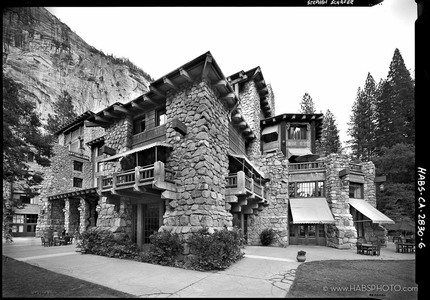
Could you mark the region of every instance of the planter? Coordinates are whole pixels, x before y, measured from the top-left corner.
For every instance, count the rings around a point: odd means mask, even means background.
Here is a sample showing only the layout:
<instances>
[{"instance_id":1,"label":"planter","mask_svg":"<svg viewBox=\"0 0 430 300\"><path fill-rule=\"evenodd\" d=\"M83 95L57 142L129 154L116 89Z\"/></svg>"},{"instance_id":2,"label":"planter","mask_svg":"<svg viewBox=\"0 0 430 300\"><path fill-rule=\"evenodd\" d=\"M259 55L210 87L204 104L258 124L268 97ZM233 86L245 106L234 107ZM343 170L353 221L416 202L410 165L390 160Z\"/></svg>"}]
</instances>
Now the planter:
<instances>
[{"instance_id":1,"label":"planter","mask_svg":"<svg viewBox=\"0 0 430 300\"><path fill-rule=\"evenodd\" d=\"M297 257L297 261L299 262L303 262L306 261L306 252L304 251L298 251Z\"/></svg>"},{"instance_id":2,"label":"planter","mask_svg":"<svg viewBox=\"0 0 430 300\"><path fill-rule=\"evenodd\" d=\"M300 262L305 262L306 260L306 256L304 255L297 255L297 261Z\"/></svg>"}]
</instances>

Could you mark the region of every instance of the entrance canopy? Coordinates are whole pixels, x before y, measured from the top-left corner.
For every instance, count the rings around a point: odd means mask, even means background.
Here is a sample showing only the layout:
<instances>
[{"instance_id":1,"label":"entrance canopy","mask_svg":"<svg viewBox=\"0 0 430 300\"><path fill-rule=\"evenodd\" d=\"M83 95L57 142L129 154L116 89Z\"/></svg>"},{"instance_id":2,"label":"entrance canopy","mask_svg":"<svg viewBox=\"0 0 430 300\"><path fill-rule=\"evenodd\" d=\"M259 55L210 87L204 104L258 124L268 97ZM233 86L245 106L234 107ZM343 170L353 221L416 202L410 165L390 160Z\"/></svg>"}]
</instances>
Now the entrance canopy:
<instances>
[{"instance_id":1,"label":"entrance canopy","mask_svg":"<svg viewBox=\"0 0 430 300\"><path fill-rule=\"evenodd\" d=\"M355 208L357 210L375 223L381 223L394 224L395 222L391 219L375 208L370 204L364 200L360 199L349 199L349 204Z\"/></svg>"},{"instance_id":2,"label":"entrance canopy","mask_svg":"<svg viewBox=\"0 0 430 300\"><path fill-rule=\"evenodd\" d=\"M327 202L325 198L291 198L290 201L291 212L293 221L293 224L330 224L335 223L333 216Z\"/></svg>"},{"instance_id":3,"label":"entrance canopy","mask_svg":"<svg viewBox=\"0 0 430 300\"><path fill-rule=\"evenodd\" d=\"M110 157L105 158L99 161L102 162L103 162L115 160L128 155L131 154L145 150L158 146L171 148L173 147L171 144L163 142L156 142L151 144L142 146L114 155Z\"/></svg>"}]
</instances>

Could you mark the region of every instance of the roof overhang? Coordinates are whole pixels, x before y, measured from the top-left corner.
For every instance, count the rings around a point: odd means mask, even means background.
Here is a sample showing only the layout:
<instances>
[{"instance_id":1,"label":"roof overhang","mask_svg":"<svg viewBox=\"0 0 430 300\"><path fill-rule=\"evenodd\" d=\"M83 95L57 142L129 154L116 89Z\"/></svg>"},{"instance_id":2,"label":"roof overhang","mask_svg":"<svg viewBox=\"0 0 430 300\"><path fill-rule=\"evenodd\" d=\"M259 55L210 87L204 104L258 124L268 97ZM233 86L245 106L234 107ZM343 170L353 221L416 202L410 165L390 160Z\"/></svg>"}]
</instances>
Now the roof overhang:
<instances>
[{"instance_id":1,"label":"roof overhang","mask_svg":"<svg viewBox=\"0 0 430 300\"><path fill-rule=\"evenodd\" d=\"M258 175L264 179L266 179L264 172L260 171L246 156L232 153L231 151L228 151L228 155L242 161L241 162L245 165L249 165L247 166L252 169L252 171L256 172Z\"/></svg>"},{"instance_id":2,"label":"roof overhang","mask_svg":"<svg viewBox=\"0 0 430 300\"><path fill-rule=\"evenodd\" d=\"M50 196L47 197L49 201L50 200L54 200L70 198L77 197L82 196L80 197L89 196L97 196L97 188L87 188L89 189L84 189L68 192L63 193Z\"/></svg>"},{"instance_id":3,"label":"roof overhang","mask_svg":"<svg viewBox=\"0 0 430 300\"><path fill-rule=\"evenodd\" d=\"M321 137L322 133L323 121L323 114L294 114L287 113L281 114L276 116L264 119L260 121L261 128L263 131L266 127L281 123L283 121L287 122L308 123L315 122L315 131L317 140Z\"/></svg>"},{"instance_id":4,"label":"roof overhang","mask_svg":"<svg viewBox=\"0 0 430 300\"><path fill-rule=\"evenodd\" d=\"M100 162L104 162L116 160L122 157L124 157L131 154L149 149L155 147L162 147L171 148L173 147L171 144L163 142L156 142L154 143L135 148L118 154L100 160Z\"/></svg>"},{"instance_id":5,"label":"roof overhang","mask_svg":"<svg viewBox=\"0 0 430 300\"><path fill-rule=\"evenodd\" d=\"M95 114L91 111L87 111L70 121L62 125L54 134L54 135L58 135L71 129L78 124L83 122L91 116Z\"/></svg>"},{"instance_id":6,"label":"roof overhang","mask_svg":"<svg viewBox=\"0 0 430 300\"><path fill-rule=\"evenodd\" d=\"M292 198L288 201L290 201L291 212L293 221L293 224L331 224L335 223L333 216L327 202L325 198Z\"/></svg>"},{"instance_id":7,"label":"roof overhang","mask_svg":"<svg viewBox=\"0 0 430 300\"><path fill-rule=\"evenodd\" d=\"M239 100L231 84L227 81L218 65L209 51L185 64L169 73L154 81L150 84L148 92L125 104L116 103L92 116L85 122L87 127L96 127L100 126L106 128L116 119L121 118L122 115L134 115L139 111L143 112L154 107L165 105L167 94L171 91L175 91L185 84L190 83L203 78L207 80L213 89L217 90L222 101L230 108L234 108Z\"/></svg>"},{"instance_id":8,"label":"roof overhang","mask_svg":"<svg viewBox=\"0 0 430 300\"><path fill-rule=\"evenodd\" d=\"M395 222L370 204L364 200L360 199L349 199L349 204L365 216L371 220L375 223L379 223L394 224Z\"/></svg>"}]
</instances>

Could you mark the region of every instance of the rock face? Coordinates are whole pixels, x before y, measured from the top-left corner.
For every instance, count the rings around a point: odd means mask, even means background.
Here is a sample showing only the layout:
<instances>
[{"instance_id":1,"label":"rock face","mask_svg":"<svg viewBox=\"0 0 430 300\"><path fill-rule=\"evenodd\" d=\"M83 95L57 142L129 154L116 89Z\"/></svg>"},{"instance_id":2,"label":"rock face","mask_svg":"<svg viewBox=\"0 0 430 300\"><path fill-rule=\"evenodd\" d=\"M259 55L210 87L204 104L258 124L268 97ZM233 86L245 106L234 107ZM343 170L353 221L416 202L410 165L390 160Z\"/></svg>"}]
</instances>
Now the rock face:
<instances>
[{"instance_id":1,"label":"rock face","mask_svg":"<svg viewBox=\"0 0 430 300\"><path fill-rule=\"evenodd\" d=\"M148 91L148 87L151 77L127 60L105 55L100 51L89 45L64 24L42 7L17 7L3 9L3 74L23 84L22 96L36 103L42 119L46 119L48 113L52 112L52 103L57 100L62 91L66 91L72 96L77 115L89 110L96 112L115 102L127 102Z\"/></svg>"}]
</instances>

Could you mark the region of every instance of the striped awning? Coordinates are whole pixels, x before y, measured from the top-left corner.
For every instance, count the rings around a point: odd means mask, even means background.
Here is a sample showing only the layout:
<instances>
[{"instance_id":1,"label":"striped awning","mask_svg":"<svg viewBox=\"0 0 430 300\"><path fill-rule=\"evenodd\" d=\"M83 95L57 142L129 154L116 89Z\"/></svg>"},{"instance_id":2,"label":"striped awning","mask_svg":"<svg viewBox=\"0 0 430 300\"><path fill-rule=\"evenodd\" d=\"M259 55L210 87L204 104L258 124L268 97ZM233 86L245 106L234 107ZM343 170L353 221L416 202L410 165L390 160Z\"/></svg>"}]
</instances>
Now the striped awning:
<instances>
[{"instance_id":1,"label":"striped awning","mask_svg":"<svg viewBox=\"0 0 430 300\"><path fill-rule=\"evenodd\" d=\"M38 214L41 207L37 204L26 204L22 206L24 207L18 208L16 208L14 212L16 214Z\"/></svg>"},{"instance_id":2,"label":"striped awning","mask_svg":"<svg viewBox=\"0 0 430 300\"><path fill-rule=\"evenodd\" d=\"M394 224L395 222L370 204L364 200L360 199L349 199L349 204L365 216L371 220L375 223L379 223Z\"/></svg>"},{"instance_id":3,"label":"striped awning","mask_svg":"<svg viewBox=\"0 0 430 300\"><path fill-rule=\"evenodd\" d=\"M171 144L163 142L156 142L151 144L150 144L135 148L106 158L105 158L99 161L102 162L103 162L115 160L128 155L131 154L145 150L158 146L171 148L173 147Z\"/></svg>"},{"instance_id":4,"label":"striped awning","mask_svg":"<svg viewBox=\"0 0 430 300\"><path fill-rule=\"evenodd\" d=\"M327 202L325 198L290 198L290 205L293 222L293 224L330 224L335 223L333 216Z\"/></svg>"}]
</instances>

